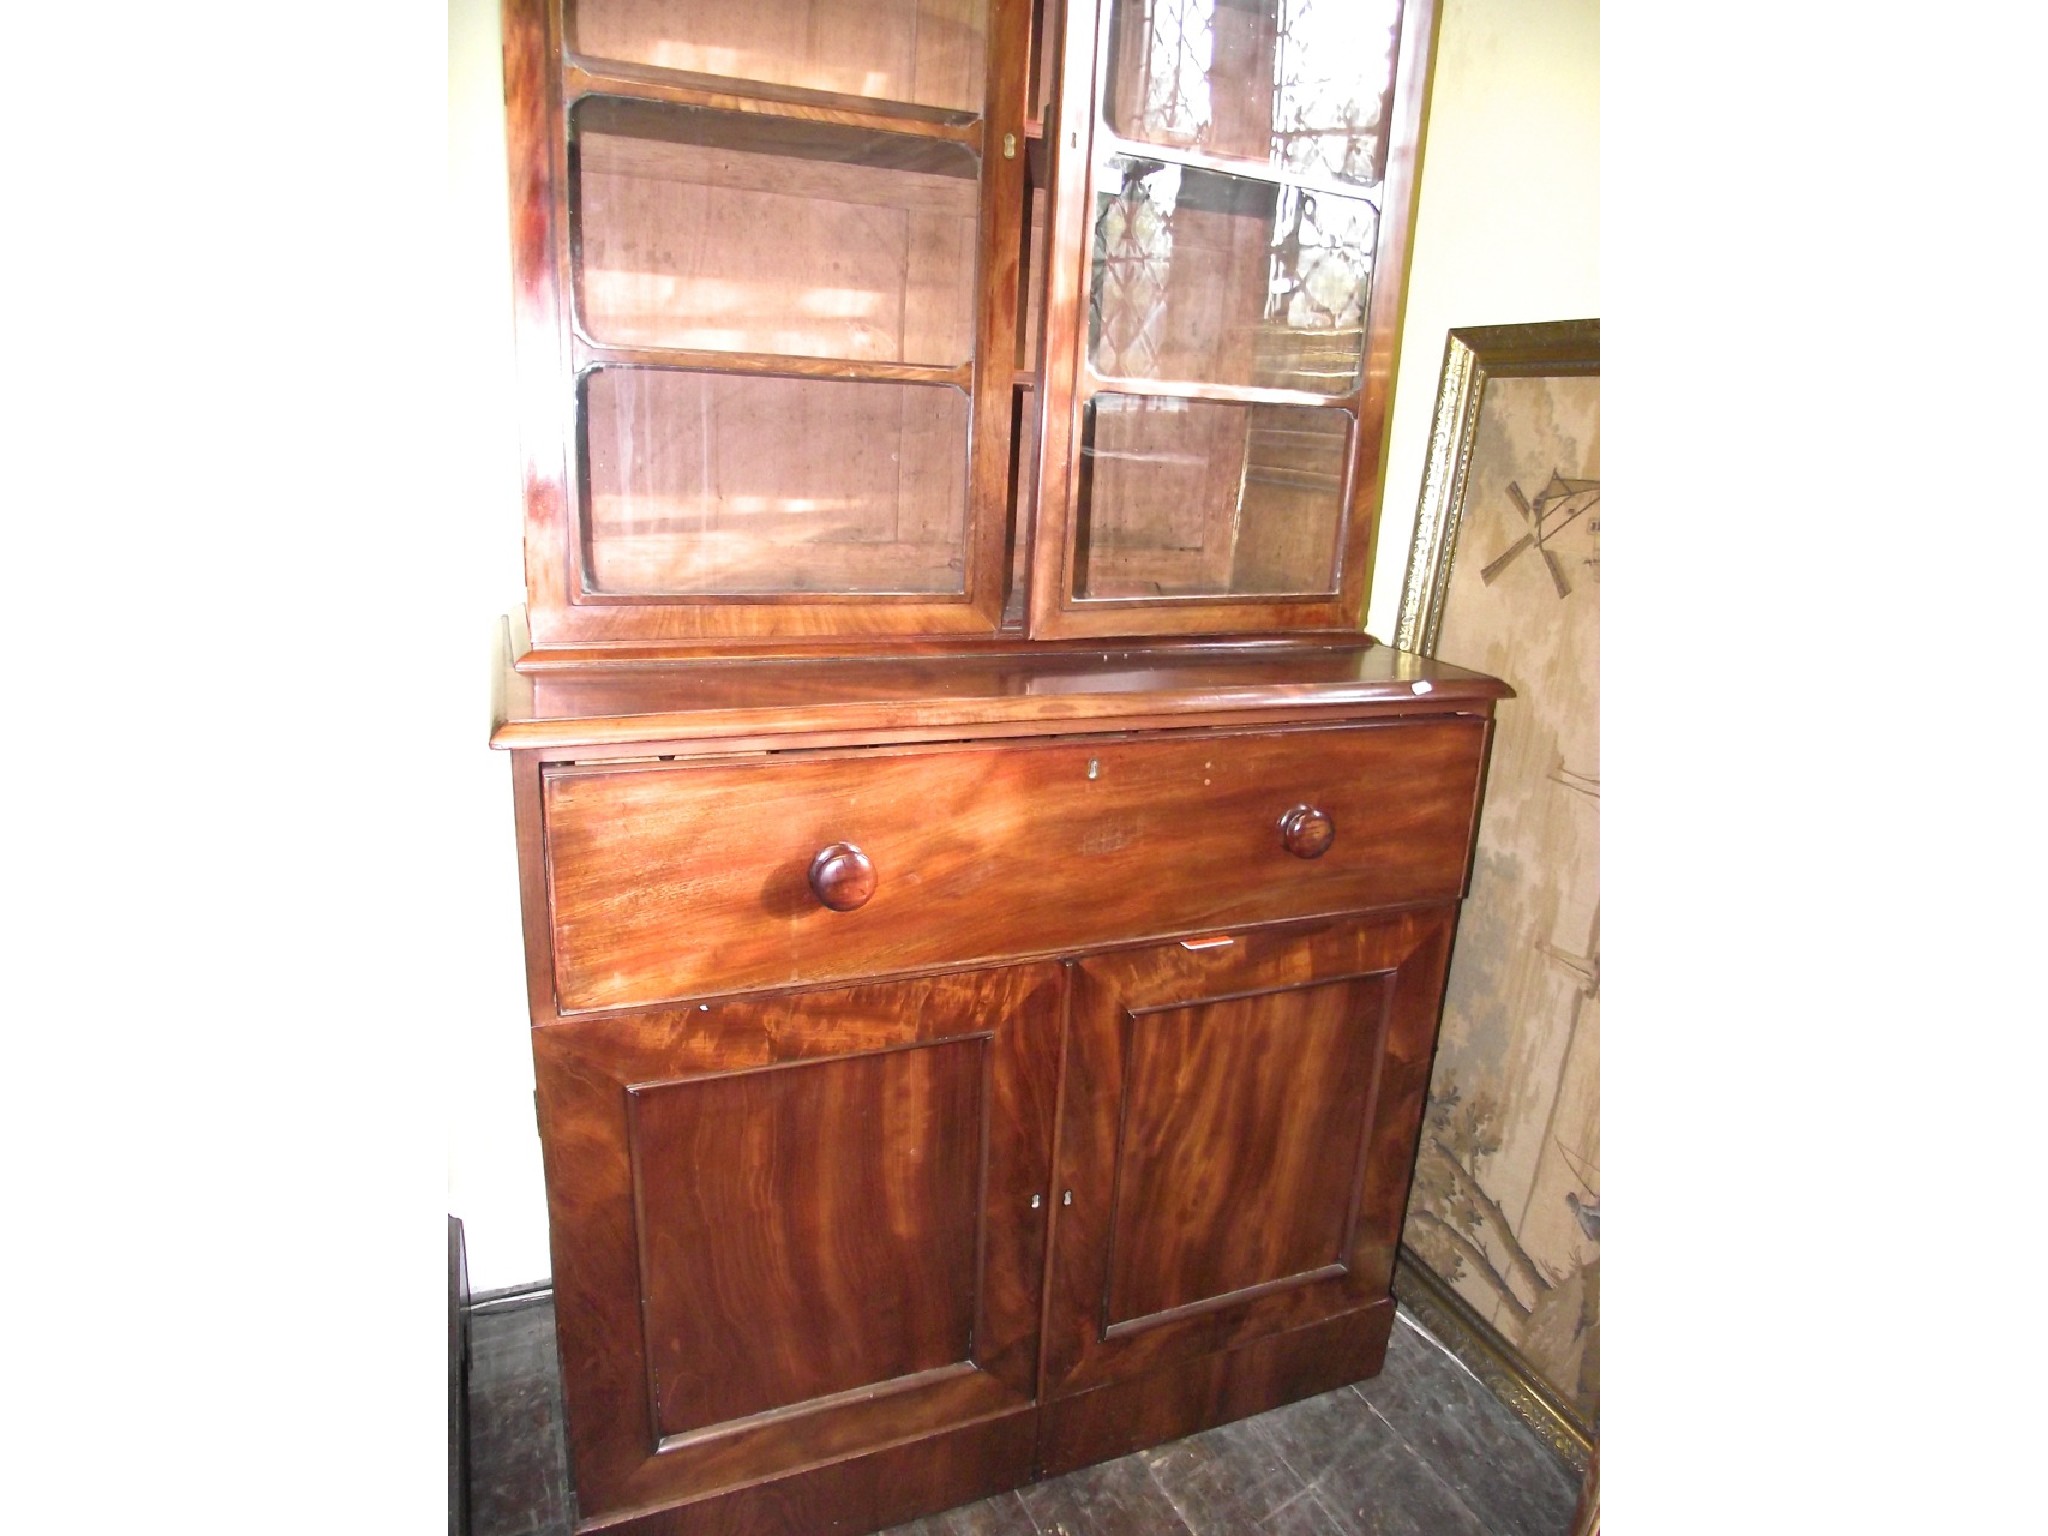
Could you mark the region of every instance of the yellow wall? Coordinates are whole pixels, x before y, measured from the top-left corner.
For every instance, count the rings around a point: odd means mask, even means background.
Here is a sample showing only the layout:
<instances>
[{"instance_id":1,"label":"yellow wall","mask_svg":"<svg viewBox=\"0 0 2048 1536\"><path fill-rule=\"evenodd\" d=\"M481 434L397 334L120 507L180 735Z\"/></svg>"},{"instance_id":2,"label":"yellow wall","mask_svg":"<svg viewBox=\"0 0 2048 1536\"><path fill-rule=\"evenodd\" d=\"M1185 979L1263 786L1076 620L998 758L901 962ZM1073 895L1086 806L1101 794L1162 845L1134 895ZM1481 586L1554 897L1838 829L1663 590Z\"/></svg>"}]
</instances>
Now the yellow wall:
<instances>
[{"instance_id":1,"label":"yellow wall","mask_svg":"<svg viewBox=\"0 0 2048 1536\"><path fill-rule=\"evenodd\" d=\"M484 747L488 624L522 601L517 444L511 388L511 298L497 0L449 0L449 181L444 376L428 383L428 401L442 424L450 493L432 515L458 520L475 559L455 600L472 604L477 618L476 754L467 806L450 808L474 857L475 891L449 893L449 906L480 925L479 951L497 959L475 977L473 1007L448 1022L449 1210L466 1221L473 1286L484 1290L541 1279L549 1268L520 954L507 764ZM1598 315L1598 15L1597 0L1445 0L1393 417L1387 489L1368 627L1383 638L1393 632L1445 334L1452 327Z\"/></svg>"},{"instance_id":2,"label":"yellow wall","mask_svg":"<svg viewBox=\"0 0 2048 1536\"><path fill-rule=\"evenodd\" d=\"M1367 629L1386 640L1394 631L1447 331L1458 327L1599 317L1599 10L1597 0L1444 0L1395 393L1385 490Z\"/></svg>"}]
</instances>

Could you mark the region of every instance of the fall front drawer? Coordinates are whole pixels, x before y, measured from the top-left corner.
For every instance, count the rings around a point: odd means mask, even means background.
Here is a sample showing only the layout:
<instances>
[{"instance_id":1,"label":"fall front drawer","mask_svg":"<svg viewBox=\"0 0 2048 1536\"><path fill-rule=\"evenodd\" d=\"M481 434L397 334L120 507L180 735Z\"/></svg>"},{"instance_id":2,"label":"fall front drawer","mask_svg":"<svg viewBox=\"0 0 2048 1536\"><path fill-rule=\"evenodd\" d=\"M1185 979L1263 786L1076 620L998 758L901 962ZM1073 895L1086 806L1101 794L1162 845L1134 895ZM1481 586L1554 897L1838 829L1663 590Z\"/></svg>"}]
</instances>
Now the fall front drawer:
<instances>
[{"instance_id":1,"label":"fall front drawer","mask_svg":"<svg viewBox=\"0 0 2048 1536\"><path fill-rule=\"evenodd\" d=\"M677 763L559 765L542 770L548 894L557 1007L567 1013L968 963L1456 897L1463 891L1487 722L1458 718L1274 731L778 754Z\"/></svg>"}]
</instances>

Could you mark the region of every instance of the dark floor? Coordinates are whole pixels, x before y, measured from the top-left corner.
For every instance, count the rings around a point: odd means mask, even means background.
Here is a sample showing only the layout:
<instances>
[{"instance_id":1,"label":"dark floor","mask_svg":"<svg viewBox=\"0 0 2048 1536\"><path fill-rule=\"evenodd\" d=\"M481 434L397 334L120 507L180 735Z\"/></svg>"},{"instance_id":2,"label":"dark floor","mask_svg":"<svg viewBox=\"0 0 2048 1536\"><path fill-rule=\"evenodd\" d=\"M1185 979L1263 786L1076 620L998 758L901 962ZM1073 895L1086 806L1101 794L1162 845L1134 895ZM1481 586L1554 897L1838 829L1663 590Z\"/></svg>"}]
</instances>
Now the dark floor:
<instances>
[{"instance_id":1,"label":"dark floor","mask_svg":"<svg viewBox=\"0 0 2048 1536\"><path fill-rule=\"evenodd\" d=\"M1384 1372L1374 1379L1179 1441L893 1529L887 1536L1306 1536L1566 1536L1574 1512L1578 1479L1520 1420L1403 1314L1395 1327ZM567 1536L571 1521L551 1304L541 1299L477 1311L471 1325L469 1536Z\"/></svg>"}]
</instances>

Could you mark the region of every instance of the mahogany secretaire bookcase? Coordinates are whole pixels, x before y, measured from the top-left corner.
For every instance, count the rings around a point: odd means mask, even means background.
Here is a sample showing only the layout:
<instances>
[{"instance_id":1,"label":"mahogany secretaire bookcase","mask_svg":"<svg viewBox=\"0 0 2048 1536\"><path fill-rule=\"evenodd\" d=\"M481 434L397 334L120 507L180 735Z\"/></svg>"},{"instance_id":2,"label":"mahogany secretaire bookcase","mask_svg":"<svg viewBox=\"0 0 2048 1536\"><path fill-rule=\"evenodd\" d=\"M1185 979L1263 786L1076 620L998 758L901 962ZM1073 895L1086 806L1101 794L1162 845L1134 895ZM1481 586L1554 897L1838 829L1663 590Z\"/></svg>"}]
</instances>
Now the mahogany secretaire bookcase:
<instances>
[{"instance_id":1,"label":"mahogany secretaire bookcase","mask_svg":"<svg viewBox=\"0 0 2048 1536\"><path fill-rule=\"evenodd\" d=\"M511 760L560 1350L579 1529L686 1536L869 1531L1375 1373L1394 1318L1389 1286L1499 683L1377 644L1363 634L1433 6L1417 0L505 0L505 48L525 492L527 606L507 627L493 741Z\"/></svg>"}]
</instances>

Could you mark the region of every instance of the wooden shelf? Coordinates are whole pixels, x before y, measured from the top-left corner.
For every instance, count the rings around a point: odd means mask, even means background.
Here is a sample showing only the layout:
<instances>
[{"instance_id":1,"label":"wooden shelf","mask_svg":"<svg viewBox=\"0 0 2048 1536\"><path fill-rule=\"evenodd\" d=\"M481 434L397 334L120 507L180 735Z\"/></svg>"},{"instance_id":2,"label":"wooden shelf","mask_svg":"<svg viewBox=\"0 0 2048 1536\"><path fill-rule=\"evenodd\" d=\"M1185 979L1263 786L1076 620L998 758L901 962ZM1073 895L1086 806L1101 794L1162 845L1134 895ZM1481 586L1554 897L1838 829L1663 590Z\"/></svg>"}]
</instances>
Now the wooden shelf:
<instances>
[{"instance_id":1,"label":"wooden shelf","mask_svg":"<svg viewBox=\"0 0 2048 1536\"><path fill-rule=\"evenodd\" d=\"M645 367L684 371L941 385L968 390L972 381L972 363L944 366L880 361L697 349L604 345L579 337L574 352L578 372L597 367Z\"/></svg>"},{"instance_id":2,"label":"wooden shelf","mask_svg":"<svg viewBox=\"0 0 2048 1536\"><path fill-rule=\"evenodd\" d=\"M974 352L975 269L980 163L966 145L835 122L751 117L672 103L594 97L578 102L569 121L574 158L572 259L581 367L596 361L960 384Z\"/></svg>"},{"instance_id":3,"label":"wooden shelf","mask_svg":"<svg viewBox=\"0 0 2048 1536\"><path fill-rule=\"evenodd\" d=\"M948 141L965 145L979 152L982 142L982 125L978 115L913 104L662 69L616 61L572 58L563 65L563 99L572 104L591 97L715 110Z\"/></svg>"},{"instance_id":4,"label":"wooden shelf","mask_svg":"<svg viewBox=\"0 0 2048 1536\"><path fill-rule=\"evenodd\" d=\"M1098 375L1090 365L1085 371L1086 385L1083 394L1090 399L1098 393L1236 404L1321 407L1352 409L1359 393L1355 387L1335 396L1300 390L1218 384L1183 380Z\"/></svg>"},{"instance_id":5,"label":"wooden shelf","mask_svg":"<svg viewBox=\"0 0 2048 1536\"><path fill-rule=\"evenodd\" d=\"M1306 174L1273 164L1270 160L1223 156L1119 136L1098 126L1094 143L1097 164L1117 156L1140 161L1151 161L1261 184L1297 188L1323 196L1362 202L1379 212L1381 204L1381 184L1352 182L1325 175Z\"/></svg>"}]
</instances>

